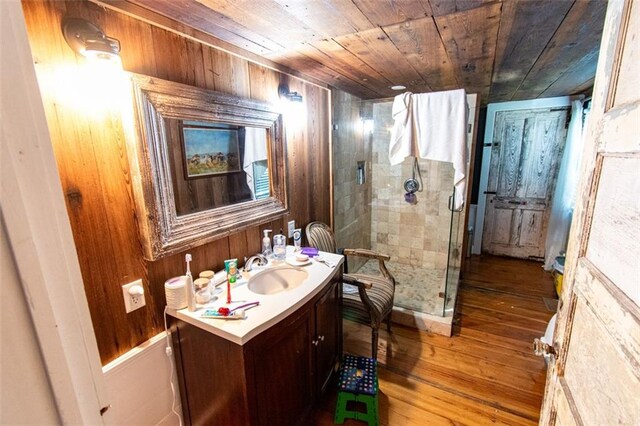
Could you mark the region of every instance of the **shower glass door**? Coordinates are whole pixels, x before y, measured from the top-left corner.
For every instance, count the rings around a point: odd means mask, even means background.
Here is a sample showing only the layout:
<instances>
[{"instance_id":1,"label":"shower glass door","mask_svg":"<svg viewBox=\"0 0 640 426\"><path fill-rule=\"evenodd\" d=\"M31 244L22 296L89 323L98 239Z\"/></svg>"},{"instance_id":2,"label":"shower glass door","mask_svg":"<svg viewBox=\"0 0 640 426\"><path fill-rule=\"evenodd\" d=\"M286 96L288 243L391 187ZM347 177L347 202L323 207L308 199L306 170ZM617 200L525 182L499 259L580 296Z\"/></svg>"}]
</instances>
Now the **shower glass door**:
<instances>
[{"instance_id":1,"label":"shower glass door","mask_svg":"<svg viewBox=\"0 0 640 426\"><path fill-rule=\"evenodd\" d=\"M455 188L454 192L450 199L449 206L451 213L451 219L449 231L449 238L447 267L442 316L448 316L452 315L454 310L461 267L462 247L464 224L463 216L460 210L454 210L452 201L455 197Z\"/></svg>"}]
</instances>

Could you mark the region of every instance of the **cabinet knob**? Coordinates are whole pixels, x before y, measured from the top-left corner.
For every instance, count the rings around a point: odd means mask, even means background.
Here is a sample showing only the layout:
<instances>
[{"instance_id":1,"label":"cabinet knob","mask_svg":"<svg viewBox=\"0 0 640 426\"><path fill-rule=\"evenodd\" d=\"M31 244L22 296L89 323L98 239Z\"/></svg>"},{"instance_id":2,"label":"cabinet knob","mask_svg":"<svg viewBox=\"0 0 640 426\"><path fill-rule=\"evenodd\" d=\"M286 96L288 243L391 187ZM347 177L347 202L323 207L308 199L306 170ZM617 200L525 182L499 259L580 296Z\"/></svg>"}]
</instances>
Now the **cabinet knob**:
<instances>
[{"instance_id":1,"label":"cabinet knob","mask_svg":"<svg viewBox=\"0 0 640 426\"><path fill-rule=\"evenodd\" d=\"M320 341L324 341L325 337L325 336L322 335L318 337Z\"/></svg>"},{"instance_id":2,"label":"cabinet knob","mask_svg":"<svg viewBox=\"0 0 640 426\"><path fill-rule=\"evenodd\" d=\"M318 340L313 340L312 343L314 346L318 346L319 342Z\"/></svg>"}]
</instances>

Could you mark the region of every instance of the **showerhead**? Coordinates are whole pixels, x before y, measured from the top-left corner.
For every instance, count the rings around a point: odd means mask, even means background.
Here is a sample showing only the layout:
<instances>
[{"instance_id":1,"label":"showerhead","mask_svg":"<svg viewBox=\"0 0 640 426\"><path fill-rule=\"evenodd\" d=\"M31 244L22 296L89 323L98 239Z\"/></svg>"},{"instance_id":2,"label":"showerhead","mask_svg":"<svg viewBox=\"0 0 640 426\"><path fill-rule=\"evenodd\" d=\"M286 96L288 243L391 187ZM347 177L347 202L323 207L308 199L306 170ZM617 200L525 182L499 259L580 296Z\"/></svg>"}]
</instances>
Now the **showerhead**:
<instances>
[{"instance_id":1,"label":"showerhead","mask_svg":"<svg viewBox=\"0 0 640 426\"><path fill-rule=\"evenodd\" d=\"M418 182L415 178L410 178L404 181L404 188L407 193L411 193L412 194L418 191L420 186Z\"/></svg>"}]
</instances>

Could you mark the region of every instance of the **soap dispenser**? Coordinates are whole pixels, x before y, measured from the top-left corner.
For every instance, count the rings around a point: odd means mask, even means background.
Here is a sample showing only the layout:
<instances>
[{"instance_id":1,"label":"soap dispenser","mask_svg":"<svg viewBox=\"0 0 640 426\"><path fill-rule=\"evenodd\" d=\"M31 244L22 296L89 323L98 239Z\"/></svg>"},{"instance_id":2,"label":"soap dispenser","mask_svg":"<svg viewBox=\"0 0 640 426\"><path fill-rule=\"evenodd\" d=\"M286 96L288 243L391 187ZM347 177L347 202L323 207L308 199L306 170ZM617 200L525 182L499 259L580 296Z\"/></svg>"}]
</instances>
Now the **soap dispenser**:
<instances>
[{"instance_id":1,"label":"soap dispenser","mask_svg":"<svg viewBox=\"0 0 640 426\"><path fill-rule=\"evenodd\" d=\"M266 230L263 230L264 237L262 241L262 255L266 257L270 257L272 253L271 242L269 235L269 233L273 231L269 229L264 229Z\"/></svg>"}]
</instances>

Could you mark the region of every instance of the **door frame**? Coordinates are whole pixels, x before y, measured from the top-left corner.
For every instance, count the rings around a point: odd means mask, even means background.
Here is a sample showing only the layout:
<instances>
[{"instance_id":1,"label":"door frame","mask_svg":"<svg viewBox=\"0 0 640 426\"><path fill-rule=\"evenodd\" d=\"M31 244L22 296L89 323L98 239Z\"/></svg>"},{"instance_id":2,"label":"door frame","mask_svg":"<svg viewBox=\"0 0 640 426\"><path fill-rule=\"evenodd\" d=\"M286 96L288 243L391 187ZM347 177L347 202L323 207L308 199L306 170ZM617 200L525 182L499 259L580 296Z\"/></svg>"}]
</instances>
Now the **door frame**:
<instances>
[{"instance_id":1,"label":"door frame","mask_svg":"<svg viewBox=\"0 0 640 426\"><path fill-rule=\"evenodd\" d=\"M487 188L491 156L491 146L495 121L495 117L497 112L505 111L567 107L571 106L571 97L567 96L562 97L546 98L521 101L516 101L488 104L484 142L482 149L482 160L480 176L478 198L473 235L472 254L481 254L486 204L486 194L484 194Z\"/></svg>"},{"instance_id":2,"label":"door frame","mask_svg":"<svg viewBox=\"0 0 640 426\"><path fill-rule=\"evenodd\" d=\"M2 146L1 164L2 194L0 201L0 212L6 229L10 250L16 266L51 387L60 419L63 424L102 424L101 409L108 406L106 391L98 349L70 224L36 75L21 3L17 1L0 2L2 53L2 101L0 105ZM30 402L27 394L23 401L24 409L29 409Z\"/></svg>"}]
</instances>

